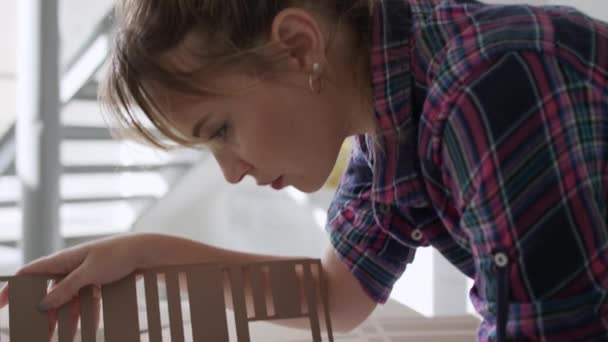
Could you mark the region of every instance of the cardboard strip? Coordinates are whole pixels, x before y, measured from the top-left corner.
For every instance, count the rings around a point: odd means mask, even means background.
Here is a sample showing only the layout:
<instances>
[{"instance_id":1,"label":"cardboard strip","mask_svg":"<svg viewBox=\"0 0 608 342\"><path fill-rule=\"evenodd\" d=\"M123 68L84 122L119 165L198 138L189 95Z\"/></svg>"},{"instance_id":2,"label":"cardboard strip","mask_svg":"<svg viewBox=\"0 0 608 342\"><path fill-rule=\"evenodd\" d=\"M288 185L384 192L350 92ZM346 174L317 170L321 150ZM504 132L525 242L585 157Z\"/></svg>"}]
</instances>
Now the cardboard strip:
<instances>
[{"instance_id":1,"label":"cardboard strip","mask_svg":"<svg viewBox=\"0 0 608 342\"><path fill-rule=\"evenodd\" d=\"M235 266L229 267L229 275L233 306L233 310L238 342L250 342L250 336L244 287L244 280L243 267Z\"/></svg>"},{"instance_id":2,"label":"cardboard strip","mask_svg":"<svg viewBox=\"0 0 608 342\"><path fill-rule=\"evenodd\" d=\"M71 302L61 307L58 311L58 320L57 324L58 336L58 342L73 342L72 333L72 312L74 308L75 303Z\"/></svg>"},{"instance_id":3,"label":"cardboard strip","mask_svg":"<svg viewBox=\"0 0 608 342\"><path fill-rule=\"evenodd\" d=\"M5 322L2 318L6 317L1 313L1 312L5 310L8 310L8 306L0 310L0 341L6 341L10 342L9 335L10 331L8 325L8 320ZM8 285L9 277L0 277L0 288L2 288L6 285Z\"/></svg>"},{"instance_id":4,"label":"cardboard strip","mask_svg":"<svg viewBox=\"0 0 608 342\"><path fill-rule=\"evenodd\" d=\"M158 285L158 281L156 273L150 272L146 272L144 275L144 281L147 315L147 324L148 328L149 342L162 342L161 321L159 304Z\"/></svg>"},{"instance_id":5,"label":"cardboard strip","mask_svg":"<svg viewBox=\"0 0 608 342\"><path fill-rule=\"evenodd\" d=\"M224 280L222 269L214 267L212 268L203 266L194 269L188 273L188 283L191 318L192 318L193 339L196 341L207 341L228 342L229 340L228 328L226 316L226 306L224 298Z\"/></svg>"},{"instance_id":6,"label":"cardboard strip","mask_svg":"<svg viewBox=\"0 0 608 342\"><path fill-rule=\"evenodd\" d=\"M252 292L254 307L254 317L250 318L250 320L263 320L268 319L265 290L266 285L264 279L264 275L260 265L251 265L247 268Z\"/></svg>"},{"instance_id":7,"label":"cardboard strip","mask_svg":"<svg viewBox=\"0 0 608 342\"><path fill-rule=\"evenodd\" d=\"M295 265L291 263L272 263L270 266L270 287L274 300L275 314L274 319L284 319L289 318L302 317L302 313L300 293L300 283L297 275L295 271Z\"/></svg>"},{"instance_id":8,"label":"cardboard strip","mask_svg":"<svg viewBox=\"0 0 608 342\"><path fill-rule=\"evenodd\" d=\"M115 283L103 286L102 288L104 327L105 341L136 342L140 342L140 335L138 317L137 299L135 279L133 274L128 277Z\"/></svg>"},{"instance_id":9,"label":"cardboard strip","mask_svg":"<svg viewBox=\"0 0 608 342\"><path fill-rule=\"evenodd\" d=\"M94 312L93 289L91 285L80 290L79 296L80 306L81 335L82 342L95 342L97 333L95 325L95 318L98 313Z\"/></svg>"},{"instance_id":10,"label":"cardboard strip","mask_svg":"<svg viewBox=\"0 0 608 342\"><path fill-rule=\"evenodd\" d=\"M324 312L327 335L328 335L329 342L334 342L330 314L329 309L327 288L325 284L325 280L322 266L320 261L317 260L313 263L311 263L311 268L313 264L316 266L318 273L318 279L319 284L318 288L320 291L321 299Z\"/></svg>"},{"instance_id":11,"label":"cardboard strip","mask_svg":"<svg viewBox=\"0 0 608 342\"><path fill-rule=\"evenodd\" d=\"M310 321L310 327L312 335L313 341L317 342L322 340L320 326L320 322L318 313L317 298L317 294L315 288L314 279L312 273L310 264L305 264L303 270L303 280L308 308L308 314Z\"/></svg>"},{"instance_id":12,"label":"cardboard strip","mask_svg":"<svg viewBox=\"0 0 608 342\"><path fill-rule=\"evenodd\" d=\"M180 292L179 281L177 272L167 272L165 275L167 291L167 298L169 315L171 338L171 342L184 342L183 320L182 316Z\"/></svg>"},{"instance_id":13,"label":"cardboard strip","mask_svg":"<svg viewBox=\"0 0 608 342\"><path fill-rule=\"evenodd\" d=\"M230 283L238 342L250 342L249 321L282 319L309 316L313 342L321 342L320 309L324 310L329 341L333 342L326 287L320 260L304 260L236 265L206 264L196 266L190 265L163 268L166 279L172 342L184 342L184 330L180 296L179 273L184 272L188 280L190 310L192 318L192 336L194 341L229 341L228 324L226 316L225 281ZM47 314L38 312L37 306L46 294L47 280L41 277L7 277L10 287L9 298L10 342L47 342L49 338ZM125 279L102 287L105 341L140 342L139 320L135 274ZM162 342L162 331L159 306L158 281L158 270L150 270L144 274L144 279L149 337L149 342ZM94 288L90 286L80 290L81 337L83 342L96 342L95 326L98 315L93 296ZM59 309L58 324L59 342L71 342L72 308L71 303ZM248 316L246 285L249 281L254 305L254 318ZM274 311L273 317L268 316L267 300L273 301ZM302 294L308 306L308 313L302 313ZM302 279L297 278L300 267L302 272ZM228 278L224 277L224 271L228 271Z\"/></svg>"},{"instance_id":14,"label":"cardboard strip","mask_svg":"<svg viewBox=\"0 0 608 342\"><path fill-rule=\"evenodd\" d=\"M40 277L16 277L9 280L9 290L10 341L15 342L49 342L48 313L37 310L39 303L44 299L47 289L47 280Z\"/></svg>"}]
</instances>

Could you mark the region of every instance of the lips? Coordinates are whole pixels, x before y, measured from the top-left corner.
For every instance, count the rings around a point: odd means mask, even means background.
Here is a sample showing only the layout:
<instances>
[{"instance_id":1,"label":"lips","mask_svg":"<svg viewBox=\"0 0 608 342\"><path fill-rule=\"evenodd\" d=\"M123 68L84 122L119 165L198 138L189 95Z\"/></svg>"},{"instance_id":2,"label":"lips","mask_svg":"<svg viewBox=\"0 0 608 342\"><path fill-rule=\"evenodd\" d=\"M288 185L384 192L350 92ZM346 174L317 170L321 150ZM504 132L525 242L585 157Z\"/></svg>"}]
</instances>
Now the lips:
<instances>
[{"instance_id":1,"label":"lips","mask_svg":"<svg viewBox=\"0 0 608 342\"><path fill-rule=\"evenodd\" d=\"M284 187L283 182L283 176L280 177L271 183L271 187L276 190L280 190Z\"/></svg>"},{"instance_id":2,"label":"lips","mask_svg":"<svg viewBox=\"0 0 608 342\"><path fill-rule=\"evenodd\" d=\"M258 182L258 186L264 187L266 186L270 186L273 188L278 190L284 187L283 182L284 184L283 176L281 176L272 181L262 182Z\"/></svg>"}]
</instances>

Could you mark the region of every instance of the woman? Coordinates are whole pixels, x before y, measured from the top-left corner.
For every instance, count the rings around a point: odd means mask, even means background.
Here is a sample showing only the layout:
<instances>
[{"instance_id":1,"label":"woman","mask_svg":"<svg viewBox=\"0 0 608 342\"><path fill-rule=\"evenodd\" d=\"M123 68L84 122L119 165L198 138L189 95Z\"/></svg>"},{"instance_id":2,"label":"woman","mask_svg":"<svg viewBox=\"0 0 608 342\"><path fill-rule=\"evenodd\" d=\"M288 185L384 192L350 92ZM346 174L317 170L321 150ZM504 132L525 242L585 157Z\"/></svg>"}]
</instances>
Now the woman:
<instances>
[{"instance_id":1,"label":"woman","mask_svg":"<svg viewBox=\"0 0 608 342\"><path fill-rule=\"evenodd\" d=\"M181 146L208 146L231 184L248 175L278 190L289 185L310 193L320 188L329 174L343 140L354 135L355 143L349 165L329 211L327 229L332 242L322 260L328 283L332 318L338 331L352 330L389 297L392 286L412 260L417 247L432 245L475 282L470 296L482 319L478 340L600 340L608 336L608 324L605 301L608 284L607 175L608 143L608 26L571 9L489 5L471 0L292 0L161 1L125 0L118 5L119 29L102 97L119 123L151 143L167 149L166 140L152 133L137 113L139 108L164 137ZM121 236L68 249L25 266L19 273L67 273L41 304L46 310L69 301L83 285L110 283L135 270L163 265L220 261L249 262L281 258L233 252L178 238L147 234ZM0 296L6 302L6 288Z\"/></svg>"}]
</instances>

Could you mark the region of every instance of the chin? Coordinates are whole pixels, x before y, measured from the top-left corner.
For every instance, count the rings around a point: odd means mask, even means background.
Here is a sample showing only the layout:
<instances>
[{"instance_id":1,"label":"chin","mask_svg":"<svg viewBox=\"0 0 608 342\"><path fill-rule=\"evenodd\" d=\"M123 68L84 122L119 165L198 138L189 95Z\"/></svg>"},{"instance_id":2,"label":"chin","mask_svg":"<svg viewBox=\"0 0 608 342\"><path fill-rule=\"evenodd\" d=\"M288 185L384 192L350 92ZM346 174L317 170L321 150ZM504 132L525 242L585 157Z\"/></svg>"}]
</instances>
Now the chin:
<instances>
[{"instance_id":1,"label":"chin","mask_svg":"<svg viewBox=\"0 0 608 342\"><path fill-rule=\"evenodd\" d=\"M304 193L305 193L309 194L314 193L320 190L321 188L322 187L308 188L301 188L297 187L295 188Z\"/></svg>"},{"instance_id":2,"label":"chin","mask_svg":"<svg viewBox=\"0 0 608 342\"><path fill-rule=\"evenodd\" d=\"M322 182L318 184L292 184L293 187L300 191L304 193L313 193L318 191L321 190L325 183L326 182Z\"/></svg>"}]
</instances>

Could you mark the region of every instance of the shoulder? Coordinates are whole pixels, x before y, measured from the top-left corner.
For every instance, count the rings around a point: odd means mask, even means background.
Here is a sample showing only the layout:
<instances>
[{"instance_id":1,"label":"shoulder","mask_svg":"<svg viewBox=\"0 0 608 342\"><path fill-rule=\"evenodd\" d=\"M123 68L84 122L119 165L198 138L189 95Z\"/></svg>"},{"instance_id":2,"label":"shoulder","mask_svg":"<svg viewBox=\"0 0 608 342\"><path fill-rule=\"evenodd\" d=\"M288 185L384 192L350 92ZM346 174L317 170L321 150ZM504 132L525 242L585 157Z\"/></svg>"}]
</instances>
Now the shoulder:
<instances>
[{"instance_id":1,"label":"shoulder","mask_svg":"<svg viewBox=\"0 0 608 342\"><path fill-rule=\"evenodd\" d=\"M479 65L508 52L525 50L551 54L555 48L555 36L552 18L553 13L546 8L526 5L492 5L470 0L466 1L445 0L437 3L430 12L427 8L424 13L416 18L415 42L414 51L417 60L424 65L423 71L427 80L440 81L444 92Z\"/></svg>"},{"instance_id":2,"label":"shoulder","mask_svg":"<svg viewBox=\"0 0 608 342\"><path fill-rule=\"evenodd\" d=\"M421 154L432 163L425 164L444 171L437 178L444 181L446 177L459 184L459 196L472 195L475 183L492 174L506 176L530 168L551 166L551 162L541 158L551 155L552 151L560 155L569 152L573 160L594 162L595 156L580 153L582 146L590 141L600 142L604 140L600 133L591 133L581 140L578 131L600 132L606 125L605 114L607 110L600 99L608 94L608 79L572 64L559 55L548 55L531 51L514 51L496 57L475 67L459 83L443 94L437 88L428 101L421 121L425 124L420 138ZM449 178L445 172L447 168L452 171ZM538 170L523 172L529 176ZM493 190L497 187L500 183L492 183Z\"/></svg>"},{"instance_id":3,"label":"shoulder","mask_svg":"<svg viewBox=\"0 0 608 342\"><path fill-rule=\"evenodd\" d=\"M453 103L463 97L465 91L471 91L475 84L483 84L483 80L492 80L492 76L502 76L505 85L517 86L517 80L508 77L513 70L522 71L521 64L531 63L529 59L524 58L522 63L522 55L533 55L539 58L559 56L560 52L557 42L555 20L565 16L572 17L579 14L573 10L523 5L491 5L472 0L442 0L429 13L428 9L425 16L420 16L414 36L415 44L413 48L414 71L418 82L425 84L426 96L422 116L422 123L432 130L435 134L439 133L448 113L452 112ZM496 91L491 91L487 94L495 97L500 94ZM489 87L484 90L489 90L495 87ZM484 87L475 87L480 90Z\"/></svg>"}]
</instances>

